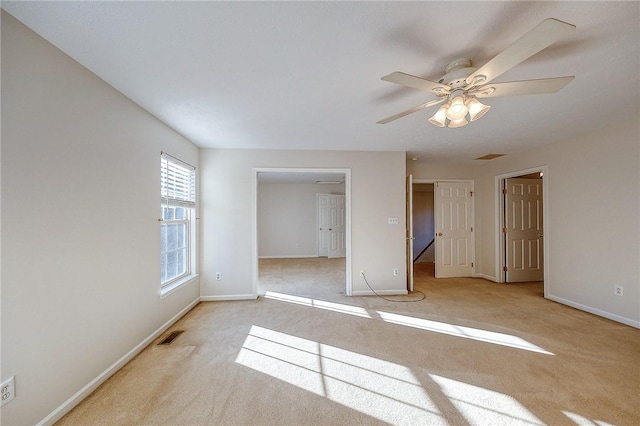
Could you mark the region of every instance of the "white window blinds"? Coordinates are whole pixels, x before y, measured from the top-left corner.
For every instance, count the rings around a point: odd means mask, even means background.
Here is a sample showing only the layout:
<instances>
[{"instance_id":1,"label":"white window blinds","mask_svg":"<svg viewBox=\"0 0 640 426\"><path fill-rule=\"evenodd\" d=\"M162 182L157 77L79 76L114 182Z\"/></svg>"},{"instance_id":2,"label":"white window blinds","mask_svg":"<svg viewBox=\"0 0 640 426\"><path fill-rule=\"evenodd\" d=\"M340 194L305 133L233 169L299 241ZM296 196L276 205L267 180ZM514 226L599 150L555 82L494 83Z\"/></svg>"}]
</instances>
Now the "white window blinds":
<instances>
[{"instance_id":1,"label":"white window blinds","mask_svg":"<svg viewBox=\"0 0 640 426\"><path fill-rule=\"evenodd\" d=\"M165 153L161 153L161 204L176 205L187 207L195 207L196 196L195 183L195 167L180 161Z\"/></svg>"}]
</instances>

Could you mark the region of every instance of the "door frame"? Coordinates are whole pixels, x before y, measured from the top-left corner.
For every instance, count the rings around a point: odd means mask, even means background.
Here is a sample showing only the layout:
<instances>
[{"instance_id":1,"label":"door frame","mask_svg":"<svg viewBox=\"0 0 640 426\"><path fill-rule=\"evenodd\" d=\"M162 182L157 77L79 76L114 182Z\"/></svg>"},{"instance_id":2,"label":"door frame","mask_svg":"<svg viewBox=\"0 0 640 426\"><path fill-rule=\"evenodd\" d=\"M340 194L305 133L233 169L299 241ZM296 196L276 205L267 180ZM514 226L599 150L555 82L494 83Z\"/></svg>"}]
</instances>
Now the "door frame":
<instances>
[{"instance_id":1,"label":"door frame","mask_svg":"<svg viewBox=\"0 0 640 426\"><path fill-rule=\"evenodd\" d=\"M434 179L418 178L412 177L412 184L435 184L439 182L466 183L466 182L471 183L471 190L475 193L475 179L454 179L446 178ZM475 203L475 197L472 197L473 209L473 217L474 225L473 238L472 255L473 259L472 274L471 276L474 277L478 276L476 273L476 266L475 266L477 262L475 258L476 250L476 240L475 236L477 227L475 223L476 208ZM437 250L437 239L435 239L435 250ZM435 202L434 204L434 221L435 219ZM434 261L434 268L437 267L437 263ZM435 196L435 187L434 189L434 198ZM413 217L413 212L411 212L411 216ZM435 233L435 226L434 231ZM435 276L435 269L434 274Z\"/></svg>"},{"instance_id":2,"label":"door frame","mask_svg":"<svg viewBox=\"0 0 640 426\"><path fill-rule=\"evenodd\" d=\"M414 237L413 214L413 175L409 174L406 178L406 212L405 216L406 220L405 245L407 276L407 289L410 293L414 291L414 257L413 253L415 236Z\"/></svg>"},{"instance_id":3,"label":"door frame","mask_svg":"<svg viewBox=\"0 0 640 426\"><path fill-rule=\"evenodd\" d=\"M549 178L547 165L539 166L496 175L494 179L495 206L496 212L494 220L495 220L495 272L496 282L501 283L505 283L505 275L503 269L505 265L505 251L506 249L502 232L505 223L504 210L504 198L502 193L505 183L505 179L512 178L533 173L543 173L542 186L543 193L542 196L543 207L542 211L543 219L543 241L544 297L548 298L549 278L549 263L550 259L549 252L549 203L548 194Z\"/></svg>"},{"instance_id":4,"label":"door frame","mask_svg":"<svg viewBox=\"0 0 640 426\"><path fill-rule=\"evenodd\" d=\"M288 168L266 167L252 168L252 247L251 252L253 269L252 274L252 286L253 296L257 298L258 294L259 264L258 239L257 225L258 219L258 173L308 173L331 174L344 174L345 178L344 182L345 192L345 247L346 251L345 262L345 295L352 296L351 261L351 169L345 168Z\"/></svg>"}]
</instances>

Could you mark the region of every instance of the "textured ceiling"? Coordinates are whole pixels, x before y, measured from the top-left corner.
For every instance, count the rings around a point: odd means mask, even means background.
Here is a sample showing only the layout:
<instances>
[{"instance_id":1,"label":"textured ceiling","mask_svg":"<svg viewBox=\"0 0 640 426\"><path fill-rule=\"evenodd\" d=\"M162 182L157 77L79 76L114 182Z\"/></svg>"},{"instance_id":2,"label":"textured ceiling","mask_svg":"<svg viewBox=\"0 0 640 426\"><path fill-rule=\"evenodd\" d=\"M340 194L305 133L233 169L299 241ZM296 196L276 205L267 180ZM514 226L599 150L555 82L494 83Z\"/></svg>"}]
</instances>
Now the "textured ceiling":
<instances>
[{"instance_id":1,"label":"textured ceiling","mask_svg":"<svg viewBox=\"0 0 640 426\"><path fill-rule=\"evenodd\" d=\"M488 153L511 153L587 132L614 122L639 118L640 110L640 2L4 2L1 7L154 115L201 147L236 148L348 150L398 150L420 157L419 161L476 164L475 158ZM378 120L436 98L428 93L380 81L380 77L397 70L437 81L444 73L444 67L454 58L469 57L476 66L482 65L548 16L577 25L573 33L497 78L496 82L573 75L577 78L556 94L486 99L492 109L480 120L460 129L438 128L426 122L437 106L384 125L376 124Z\"/></svg>"}]
</instances>

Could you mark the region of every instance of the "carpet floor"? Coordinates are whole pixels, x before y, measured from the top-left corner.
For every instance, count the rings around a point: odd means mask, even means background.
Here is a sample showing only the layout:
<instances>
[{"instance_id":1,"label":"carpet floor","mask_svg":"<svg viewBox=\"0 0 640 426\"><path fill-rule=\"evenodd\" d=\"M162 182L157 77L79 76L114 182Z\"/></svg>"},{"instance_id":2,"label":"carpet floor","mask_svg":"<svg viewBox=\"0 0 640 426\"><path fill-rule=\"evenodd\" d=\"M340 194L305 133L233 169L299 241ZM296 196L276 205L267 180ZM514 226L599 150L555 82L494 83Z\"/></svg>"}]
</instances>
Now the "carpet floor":
<instances>
[{"instance_id":1,"label":"carpet floor","mask_svg":"<svg viewBox=\"0 0 640 426\"><path fill-rule=\"evenodd\" d=\"M168 330L185 330L171 345L159 346L154 342L57 423L61 425L342 425L346 424L467 425L640 425L640 330L543 299L543 283L497 284L481 279L463 278L435 279L430 264L416 264L415 289L426 295L423 301L405 302L423 297L420 293L399 297L344 297L344 259L266 259L260 262L260 297L253 301L202 302Z\"/></svg>"}]
</instances>

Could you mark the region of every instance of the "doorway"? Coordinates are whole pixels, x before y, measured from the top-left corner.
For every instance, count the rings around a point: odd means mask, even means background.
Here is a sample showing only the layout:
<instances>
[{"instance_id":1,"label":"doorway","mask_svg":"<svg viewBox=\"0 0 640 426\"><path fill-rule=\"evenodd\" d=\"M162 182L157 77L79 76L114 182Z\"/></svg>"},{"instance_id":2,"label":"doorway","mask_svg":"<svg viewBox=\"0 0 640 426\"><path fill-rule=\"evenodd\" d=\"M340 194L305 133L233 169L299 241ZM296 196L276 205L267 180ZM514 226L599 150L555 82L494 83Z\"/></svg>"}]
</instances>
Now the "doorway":
<instances>
[{"instance_id":1,"label":"doorway","mask_svg":"<svg viewBox=\"0 0 640 426\"><path fill-rule=\"evenodd\" d=\"M257 298L260 275L260 250L265 251L265 238L261 239L259 230L265 231L265 226L260 227L259 197L266 190L260 191L260 182L296 184L300 187L307 186L306 192L311 187L318 188L310 190L323 194L330 185L326 184L339 183L343 185L344 195L344 256L342 269L344 278L343 293L350 296L352 291L351 279L351 169L287 168L254 168L253 172L252 235L253 293ZM313 252L308 248L311 244L308 240L304 240L294 232L289 232L278 237L268 239L279 244L288 241L289 247L285 250L286 255L266 256L273 258L299 257L299 263L304 265L304 258L320 260L317 250L317 242L314 237L318 235L316 227L316 194L313 193L312 212L306 221L313 224L303 228L313 235ZM290 252L299 253L290 257ZM281 218L283 222L287 222L287 218ZM297 220L294 213L293 219ZM307 246L307 252L303 251Z\"/></svg>"},{"instance_id":2,"label":"doorway","mask_svg":"<svg viewBox=\"0 0 640 426\"><path fill-rule=\"evenodd\" d=\"M548 259L548 189L548 180L547 165L495 176L496 194L496 273L497 281L502 283L530 281L544 281L544 296L547 297L548 270L546 259Z\"/></svg>"},{"instance_id":3,"label":"doorway","mask_svg":"<svg viewBox=\"0 0 640 426\"><path fill-rule=\"evenodd\" d=\"M408 194L412 196L407 208L408 241L412 243L415 256L407 254L407 262L413 266L414 259L431 255L434 268L420 268L421 272L433 273L436 278L474 276L474 268L475 244L474 239L474 204L473 200L474 184L473 180L435 179L410 179L408 181ZM428 195L421 193L420 197L432 197L429 201L421 202L431 206L432 212L416 212L415 194L425 191ZM424 222L431 221L433 227L429 229L414 229L415 225L420 223L419 215L426 216ZM413 279L413 267L407 267L409 286Z\"/></svg>"},{"instance_id":4,"label":"doorway","mask_svg":"<svg viewBox=\"0 0 640 426\"><path fill-rule=\"evenodd\" d=\"M416 183L413 187L412 219L413 221L413 249L411 255L415 267L419 267L422 274L426 271L435 278L435 228L434 183Z\"/></svg>"}]
</instances>

